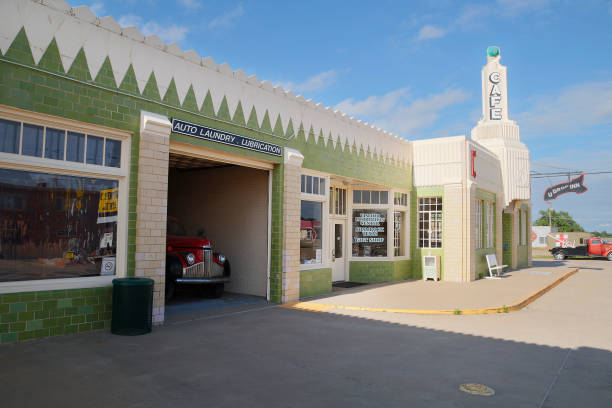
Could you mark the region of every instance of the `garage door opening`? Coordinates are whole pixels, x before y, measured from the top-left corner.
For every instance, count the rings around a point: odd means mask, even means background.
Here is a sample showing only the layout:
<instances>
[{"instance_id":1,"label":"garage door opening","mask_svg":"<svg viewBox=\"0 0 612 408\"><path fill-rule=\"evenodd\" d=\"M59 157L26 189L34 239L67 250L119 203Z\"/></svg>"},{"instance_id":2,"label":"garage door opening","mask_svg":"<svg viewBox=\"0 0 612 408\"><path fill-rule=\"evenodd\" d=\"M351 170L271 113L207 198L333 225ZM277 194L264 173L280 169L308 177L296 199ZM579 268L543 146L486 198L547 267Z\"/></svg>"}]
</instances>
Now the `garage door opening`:
<instances>
[{"instance_id":1,"label":"garage door opening","mask_svg":"<svg viewBox=\"0 0 612 408\"><path fill-rule=\"evenodd\" d=\"M230 280L224 284L225 295L241 294L267 298L268 293L269 207L269 171L174 153L170 153L168 183L168 218L180 220L188 237L202 237L211 241L213 251L223 254L231 266ZM198 284L178 284L176 296L191 297L203 286ZM209 295L211 285L207 285Z\"/></svg>"}]
</instances>

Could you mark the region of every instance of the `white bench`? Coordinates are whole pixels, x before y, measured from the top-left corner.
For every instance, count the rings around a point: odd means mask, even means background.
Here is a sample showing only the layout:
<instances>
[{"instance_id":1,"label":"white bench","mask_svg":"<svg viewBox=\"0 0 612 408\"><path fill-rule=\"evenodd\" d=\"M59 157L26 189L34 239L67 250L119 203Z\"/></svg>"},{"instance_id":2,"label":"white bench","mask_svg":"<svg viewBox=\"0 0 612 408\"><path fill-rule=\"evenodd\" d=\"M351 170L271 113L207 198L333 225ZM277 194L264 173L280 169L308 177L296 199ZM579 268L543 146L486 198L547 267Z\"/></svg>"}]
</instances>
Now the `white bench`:
<instances>
[{"instance_id":1,"label":"white bench","mask_svg":"<svg viewBox=\"0 0 612 408\"><path fill-rule=\"evenodd\" d=\"M488 266L489 276L485 278L496 279L500 279L503 274L503 269L509 265L498 265L497 259L495 254L487 254L486 258Z\"/></svg>"}]
</instances>

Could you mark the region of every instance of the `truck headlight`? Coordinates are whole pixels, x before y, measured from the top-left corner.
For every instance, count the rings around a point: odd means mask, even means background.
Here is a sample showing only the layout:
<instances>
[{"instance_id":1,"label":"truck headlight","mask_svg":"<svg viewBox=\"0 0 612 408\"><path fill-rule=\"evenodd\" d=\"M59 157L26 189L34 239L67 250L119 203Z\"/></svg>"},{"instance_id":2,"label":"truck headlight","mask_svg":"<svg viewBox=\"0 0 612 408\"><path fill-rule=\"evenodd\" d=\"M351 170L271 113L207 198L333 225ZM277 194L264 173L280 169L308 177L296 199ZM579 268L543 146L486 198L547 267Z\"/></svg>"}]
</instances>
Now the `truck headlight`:
<instances>
[{"instance_id":1,"label":"truck headlight","mask_svg":"<svg viewBox=\"0 0 612 408\"><path fill-rule=\"evenodd\" d=\"M195 255L192 253L188 253L185 258L186 262L190 265L193 265L195 261Z\"/></svg>"},{"instance_id":2,"label":"truck headlight","mask_svg":"<svg viewBox=\"0 0 612 408\"><path fill-rule=\"evenodd\" d=\"M226 259L226 258L223 254L219 254L218 256L218 260L220 263L224 263Z\"/></svg>"}]
</instances>

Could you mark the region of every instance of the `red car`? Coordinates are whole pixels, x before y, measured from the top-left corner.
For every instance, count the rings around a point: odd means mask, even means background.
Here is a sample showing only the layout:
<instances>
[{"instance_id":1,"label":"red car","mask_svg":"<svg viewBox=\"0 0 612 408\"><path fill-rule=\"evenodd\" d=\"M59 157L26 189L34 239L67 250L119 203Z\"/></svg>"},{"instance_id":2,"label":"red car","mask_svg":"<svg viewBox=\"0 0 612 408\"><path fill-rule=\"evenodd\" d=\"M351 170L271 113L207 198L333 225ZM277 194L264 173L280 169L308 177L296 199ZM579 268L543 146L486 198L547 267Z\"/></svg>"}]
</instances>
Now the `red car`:
<instances>
[{"instance_id":1,"label":"red car","mask_svg":"<svg viewBox=\"0 0 612 408\"><path fill-rule=\"evenodd\" d=\"M568 257L589 257L606 258L612 262L612 244L603 239L598 237L588 239L587 245L579 246L574 248L558 247L553 248L550 250L555 260L563 260Z\"/></svg>"},{"instance_id":2,"label":"red car","mask_svg":"<svg viewBox=\"0 0 612 408\"><path fill-rule=\"evenodd\" d=\"M175 217L168 217L166 242L167 246L166 261L166 275L165 296L168 301L173 294L177 284L193 284L202 285L203 293L215 297L222 297L225 283L230 281L231 270L229 262L224 255L213 251L211 241L202 237L188 237L182 224Z\"/></svg>"}]
</instances>

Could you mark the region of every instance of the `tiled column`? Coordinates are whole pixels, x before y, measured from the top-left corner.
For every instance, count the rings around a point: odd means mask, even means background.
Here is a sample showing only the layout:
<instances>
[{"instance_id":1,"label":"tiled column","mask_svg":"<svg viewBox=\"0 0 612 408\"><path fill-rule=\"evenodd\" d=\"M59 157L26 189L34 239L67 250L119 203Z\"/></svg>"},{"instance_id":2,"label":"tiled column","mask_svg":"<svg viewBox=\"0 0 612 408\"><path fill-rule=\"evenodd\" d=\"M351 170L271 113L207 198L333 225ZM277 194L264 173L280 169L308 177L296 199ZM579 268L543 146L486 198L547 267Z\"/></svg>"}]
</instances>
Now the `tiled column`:
<instances>
[{"instance_id":1,"label":"tiled column","mask_svg":"<svg viewBox=\"0 0 612 408\"><path fill-rule=\"evenodd\" d=\"M153 317L154 324L161 324L164 319L165 281L165 260L168 175L169 153L169 137L171 130L171 124L167 117L147 112L141 112L137 201L136 243L135 262L135 276L140 277L146 277L154 280Z\"/></svg>"},{"instance_id":2,"label":"tiled column","mask_svg":"<svg viewBox=\"0 0 612 408\"><path fill-rule=\"evenodd\" d=\"M300 184L301 168L304 157L301 153L294 149L284 148L284 181L283 204L283 245L282 276L282 295L281 299L283 303L297 300L299 299L300 277L300 227L301 207L300 194L301 196Z\"/></svg>"},{"instance_id":3,"label":"tiled column","mask_svg":"<svg viewBox=\"0 0 612 408\"><path fill-rule=\"evenodd\" d=\"M461 244L463 240L469 240L469 237L464 237L464 226L466 222L469 226L470 215L469 211L464 217L464 189L462 184L450 184L444 186L443 214L443 237L444 259L444 280L448 281L459 282L469 280L469 275L465 272L464 256L471 256L469 251L464 252L464 246ZM467 259L467 265L470 265L470 259ZM469 203L465 203L468 207L469 210Z\"/></svg>"}]
</instances>

